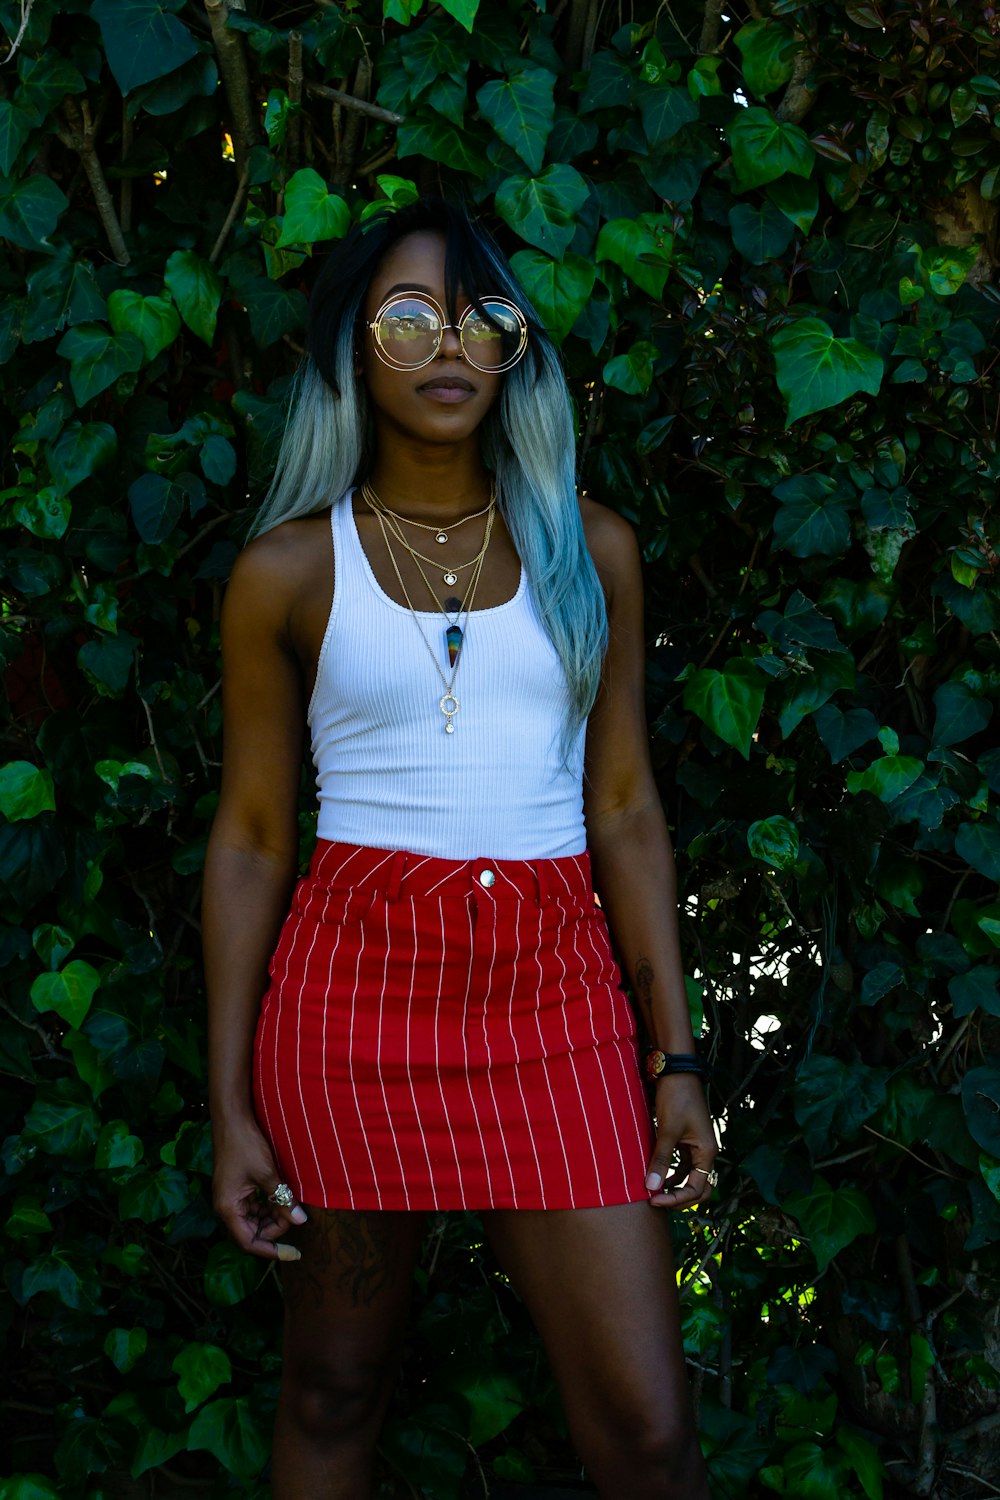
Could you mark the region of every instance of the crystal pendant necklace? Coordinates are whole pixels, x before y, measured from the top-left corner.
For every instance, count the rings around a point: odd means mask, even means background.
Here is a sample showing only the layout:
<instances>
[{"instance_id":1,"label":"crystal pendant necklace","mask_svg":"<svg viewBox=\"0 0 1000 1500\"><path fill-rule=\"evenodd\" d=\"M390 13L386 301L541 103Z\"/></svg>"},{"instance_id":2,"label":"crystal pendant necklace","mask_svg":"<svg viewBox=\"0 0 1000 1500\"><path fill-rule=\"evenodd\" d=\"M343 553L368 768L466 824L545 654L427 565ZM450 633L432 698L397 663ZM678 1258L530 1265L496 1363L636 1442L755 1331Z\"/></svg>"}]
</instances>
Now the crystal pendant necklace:
<instances>
[{"instance_id":1,"label":"crystal pendant necklace","mask_svg":"<svg viewBox=\"0 0 1000 1500\"><path fill-rule=\"evenodd\" d=\"M491 501L487 516L483 546L477 555L465 595L461 600L450 596L442 606L417 554L402 539L402 545L413 556L422 578L436 605L448 621L444 634L451 676L446 676L409 595L389 539L392 528L383 512L376 506L371 506L377 518L388 555L411 617L431 658L444 690L438 705L445 719L444 730L449 736L455 733L455 718L461 706L454 689L468 630L469 618L491 535L496 508ZM465 614L465 631L458 622ZM363 486L362 497L368 499Z\"/></svg>"}]
</instances>

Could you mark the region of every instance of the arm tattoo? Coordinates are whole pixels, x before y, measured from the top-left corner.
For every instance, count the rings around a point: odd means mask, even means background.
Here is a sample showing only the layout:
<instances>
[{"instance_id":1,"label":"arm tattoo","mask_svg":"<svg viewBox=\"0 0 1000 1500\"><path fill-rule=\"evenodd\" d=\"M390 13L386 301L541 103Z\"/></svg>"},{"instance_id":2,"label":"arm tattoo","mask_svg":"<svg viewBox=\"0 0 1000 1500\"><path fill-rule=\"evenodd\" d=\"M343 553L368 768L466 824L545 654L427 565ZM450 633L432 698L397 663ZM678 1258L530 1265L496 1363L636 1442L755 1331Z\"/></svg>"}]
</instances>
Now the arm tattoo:
<instances>
[{"instance_id":1,"label":"arm tattoo","mask_svg":"<svg viewBox=\"0 0 1000 1500\"><path fill-rule=\"evenodd\" d=\"M637 958L634 968L634 981L637 997L639 1001L647 1027L651 1025L652 988L655 980L655 974L649 959L641 955Z\"/></svg>"}]
</instances>

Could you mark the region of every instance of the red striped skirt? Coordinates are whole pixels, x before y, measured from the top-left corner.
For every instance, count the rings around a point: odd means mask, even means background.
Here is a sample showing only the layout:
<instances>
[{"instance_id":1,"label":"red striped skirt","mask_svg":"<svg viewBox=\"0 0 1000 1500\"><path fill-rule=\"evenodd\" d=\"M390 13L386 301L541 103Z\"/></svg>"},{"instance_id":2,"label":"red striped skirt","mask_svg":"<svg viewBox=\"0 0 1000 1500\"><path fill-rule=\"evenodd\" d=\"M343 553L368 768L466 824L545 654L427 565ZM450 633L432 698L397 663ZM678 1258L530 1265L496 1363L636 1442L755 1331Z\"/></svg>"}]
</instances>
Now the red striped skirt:
<instances>
[{"instance_id":1,"label":"red striped skirt","mask_svg":"<svg viewBox=\"0 0 1000 1500\"><path fill-rule=\"evenodd\" d=\"M588 855L548 860L453 860L319 841L308 876L299 882L270 967L271 978L255 1031L253 1084L256 1111L285 1179L305 1204L366 1210L573 1208L649 1200L644 1180L651 1143L650 1118L638 1067L634 1021L610 947L606 922L594 899Z\"/></svg>"}]
</instances>

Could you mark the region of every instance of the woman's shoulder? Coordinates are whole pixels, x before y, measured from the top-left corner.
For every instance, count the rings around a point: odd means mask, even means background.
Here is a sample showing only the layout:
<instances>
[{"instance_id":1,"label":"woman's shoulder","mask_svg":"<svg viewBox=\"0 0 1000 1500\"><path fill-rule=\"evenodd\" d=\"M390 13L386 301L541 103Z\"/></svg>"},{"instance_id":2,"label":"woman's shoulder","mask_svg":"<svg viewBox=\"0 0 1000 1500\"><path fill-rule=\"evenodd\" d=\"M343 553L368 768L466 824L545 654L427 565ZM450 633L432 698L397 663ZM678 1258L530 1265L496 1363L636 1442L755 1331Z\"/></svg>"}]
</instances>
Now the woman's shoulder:
<instances>
[{"instance_id":1,"label":"woman's shoulder","mask_svg":"<svg viewBox=\"0 0 1000 1500\"><path fill-rule=\"evenodd\" d=\"M250 541L236 559L230 579L230 588L243 592L249 589L266 589L270 595L295 595L301 587L311 585L317 573L330 570L332 547L329 509L315 514L285 521Z\"/></svg>"},{"instance_id":2,"label":"woman's shoulder","mask_svg":"<svg viewBox=\"0 0 1000 1500\"><path fill-rule=\"evenodd\" d=\"M640 558L637 540L631 524L616 511L585 496L580 496L580 506L586 542L606 592L613 592L615 588L633 585L639 577Z\"/></svg>"}]
</instances>

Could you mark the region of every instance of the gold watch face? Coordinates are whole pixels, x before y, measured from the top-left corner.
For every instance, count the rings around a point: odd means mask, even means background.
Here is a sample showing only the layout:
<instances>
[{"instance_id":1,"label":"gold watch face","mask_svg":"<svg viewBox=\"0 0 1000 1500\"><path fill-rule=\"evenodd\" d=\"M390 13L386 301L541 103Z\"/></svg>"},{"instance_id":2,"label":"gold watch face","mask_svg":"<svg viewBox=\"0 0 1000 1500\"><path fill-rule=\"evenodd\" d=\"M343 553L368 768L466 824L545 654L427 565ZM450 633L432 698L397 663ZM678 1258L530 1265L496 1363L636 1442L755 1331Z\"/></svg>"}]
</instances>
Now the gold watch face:
<instances>
[{"instance_id":1,"label":"gold watch face","mask_svg":"<svg viewBox=\"0 0 1000 1500\"><path fill-rule=\"evenodd\" d=\"M667 1060L666 1056L662 1051L656 1050L648 1054L646 1064L646 1070L647 1078L654 1079L660 1076L663 1072L665 1068Z\"/></svg>"}]
</instances>

